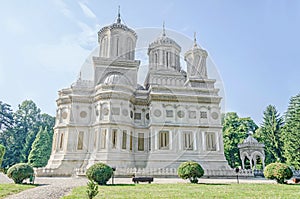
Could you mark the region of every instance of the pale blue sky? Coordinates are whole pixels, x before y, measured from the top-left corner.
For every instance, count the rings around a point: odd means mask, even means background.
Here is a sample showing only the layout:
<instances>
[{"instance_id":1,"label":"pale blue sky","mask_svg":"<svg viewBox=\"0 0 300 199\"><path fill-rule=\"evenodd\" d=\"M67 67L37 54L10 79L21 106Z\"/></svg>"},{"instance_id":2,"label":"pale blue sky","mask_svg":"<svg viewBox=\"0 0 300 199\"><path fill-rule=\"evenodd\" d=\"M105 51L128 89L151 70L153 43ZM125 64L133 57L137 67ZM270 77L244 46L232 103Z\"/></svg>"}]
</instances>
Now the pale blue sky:
<instances>
[{"instance_id":1,"label":"pale blue sky","mask_svg":"<svg viewBox=\"0 0 300 199\"><path fill-rule=\"evenodd\" d=\"M198 41L214 62L222 78L225 89L225 111L237 111L240 116L250 116L259 124L261 120L263 111L268 104L276 105L281 114L285 111L290 97L300 92L300 56L299 52L300 40L300 1L273 1L269 0L235 1L212 0L202 1L131 1L43 0L29 0L25 1L9 0L0 2L0 100L15 106L26 99L32 99L45 112L54 115L56 106L57 91L62 88L69 87L76 79L81 66L85 59L97 45L97 31L103 26L114 22L118 5L120 5L122 17L127 25L132 28L161 27L162 21L166 22L166 27L191 38L196 30L198 37Z\"/></svg>"}]
</instances>

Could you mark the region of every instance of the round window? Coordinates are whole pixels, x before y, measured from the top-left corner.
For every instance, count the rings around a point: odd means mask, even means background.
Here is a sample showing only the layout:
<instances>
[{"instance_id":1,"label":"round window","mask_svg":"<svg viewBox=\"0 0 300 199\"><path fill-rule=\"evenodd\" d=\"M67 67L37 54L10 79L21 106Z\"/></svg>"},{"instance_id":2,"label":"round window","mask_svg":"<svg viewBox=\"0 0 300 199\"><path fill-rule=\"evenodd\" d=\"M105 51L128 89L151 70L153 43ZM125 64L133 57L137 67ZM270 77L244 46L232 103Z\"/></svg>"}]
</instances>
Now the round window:
<instances>
[{"instance_id":1,"label":"round window","mask_svg":"<svg viewBox=\"0 0 300 199\"><path fill-rule=\"evenodd\" d=\"M81 119L82 118L86 118L87 114L87 112L85 111L81 111L80 114Z\"/></svg>"}]
</instances>

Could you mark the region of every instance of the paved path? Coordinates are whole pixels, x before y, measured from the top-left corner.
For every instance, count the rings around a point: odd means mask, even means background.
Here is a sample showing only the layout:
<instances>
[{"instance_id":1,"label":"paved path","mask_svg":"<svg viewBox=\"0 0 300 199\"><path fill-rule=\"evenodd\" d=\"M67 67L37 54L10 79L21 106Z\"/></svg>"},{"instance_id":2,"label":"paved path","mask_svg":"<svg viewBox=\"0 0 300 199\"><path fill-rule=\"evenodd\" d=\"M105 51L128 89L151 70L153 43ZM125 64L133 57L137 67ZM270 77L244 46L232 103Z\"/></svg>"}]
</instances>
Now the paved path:
<instances>
[{"instance_id":1,"label":"paved path","mask_svg":"<svg viewBox=\"0 0 300 199\"><path fill-rule=\"evenodd\" d=\"M60 198L68 193L72 190L72 188L79 186L86 185L87 181L87 179L83 178L40 178L37 177L35 181L35 185L36 184L42 185L31 189L29 189L14 195L6 197L6 199L56 199Z\"/></svg>"},{"instance_id":2,"label":"paved path","mask_svg":"<svg viewBox=\"0 0 300 199\"><path fill-rule=\"evenodd\" d=\"M85 186L87 182L87 178L57 178L53 177L51 178L37 177L34 183L42 185L35 188L29 189L15 195L10 196L5 199L58 199L67 194L75 187L80 186ZM209 179L203 178L199 179L199 183L225 184L232 183L237 183L236 179ZM154 178L154 183L160 184L171 183L186 183L187 181L177 178ZM242 183L276 183L273 181L262 179L240 179L239 182ZM131 178L117 178L113 180L115 184L132 184ZM112 184L111 180L107 183ZM7 183L9 182L4 182Z\"/></svg>"}]
</instances>

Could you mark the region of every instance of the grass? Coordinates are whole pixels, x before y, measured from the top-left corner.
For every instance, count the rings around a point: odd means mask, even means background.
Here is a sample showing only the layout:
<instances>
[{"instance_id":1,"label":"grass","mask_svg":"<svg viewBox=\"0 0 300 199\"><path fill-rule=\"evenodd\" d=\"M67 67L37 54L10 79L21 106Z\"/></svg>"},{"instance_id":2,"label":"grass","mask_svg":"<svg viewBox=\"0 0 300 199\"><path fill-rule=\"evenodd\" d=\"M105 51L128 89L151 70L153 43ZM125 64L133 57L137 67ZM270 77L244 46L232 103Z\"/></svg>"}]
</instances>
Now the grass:
<instances>
[{"instance_id":1,"label":"grass","mask_svg":"<svg viewBox=\"0 0 300 199\"><path fill-rule=\"evenodd\" d=\"M35 185L18 184L0 184L0 197L1 199L7 196L14 194L16 194L27 189L32 188L37 186Z\"/></svg>"},{"instance_id":2,"label":"grass","mask_svg":"<svg viewBox=\"0 0 300 199\"><path fill-rule=\"evenodd\" d=\"M105 198L182 198L231 198L294 198L299 198L300 192L300 185L265 184L189 184L180 183L176 184L137 184L119 185L99 186L99 193L94 199ZM63 199L80 199L87 198L86 191L86 186L81 186L73 189L70 195L63 197Z\"/></svg>"}]
</instances>

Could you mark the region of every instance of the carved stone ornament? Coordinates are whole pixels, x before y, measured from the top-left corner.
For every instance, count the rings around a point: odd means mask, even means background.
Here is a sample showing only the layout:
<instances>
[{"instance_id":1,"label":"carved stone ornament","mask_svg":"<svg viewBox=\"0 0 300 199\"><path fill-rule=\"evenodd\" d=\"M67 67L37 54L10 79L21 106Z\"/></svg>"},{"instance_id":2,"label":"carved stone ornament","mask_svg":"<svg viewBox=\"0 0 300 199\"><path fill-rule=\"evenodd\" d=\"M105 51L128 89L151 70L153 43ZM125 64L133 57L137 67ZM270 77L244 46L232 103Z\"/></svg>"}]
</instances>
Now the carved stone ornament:
<instances>
[{"instance_id":1,"label":"carved stone ornament","mask_svg":"<svg viewBox=\"0 0 300 199\"><path fill-rule=\"evenodd\" d=\"M219 116L217 112L213 112L212 114L211 112L211 117L216 120L216 118L217 120Z\"/></svg>"},{"instance_id":2,"label":"carved stone ornament","mask_svg":"<svg viewBox=\"0 0 300 199\"><path fill-rule=\"evenodd\" d=\"M157 110L154 110L154 114L156 117L160 117L162 113L161 112L159 109L155 109Z\"/></svg>"},{"instance_id":3,"label":"carved stone ornament","mask_svg":"<svg viewBox=\"0 0 300 199\"><path fill-rule=\"evenodd\" d=\"M82 118L86 118L87 114L87 112L85 111L81 111L80 114L81 119Z\"/></svg>"},{"instance_id":4,"label":"carved stone ornament","mask_svg":"<svg viewBox=\"0 0 300 199\"><path fill-rule=\"evenodd\" d=\"M63 119L66 119L68 115L67 111L63 111L62 116Z\"/></svg>"},{"instance_id":5,"label":"carved stone ornament","mask_svg":"<svg viewBox=\"0 0 300 199\"><path fill-rule=\"evenodd\" d=\"M181 110L177 112L177 116L180 118L183 118L185 116L185 112Z\"/></svg>"}]
</instances>

